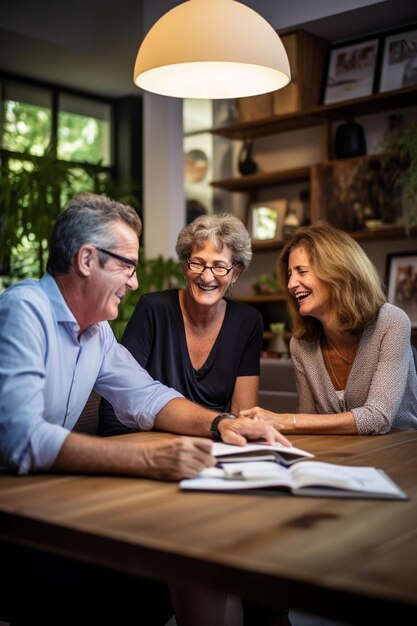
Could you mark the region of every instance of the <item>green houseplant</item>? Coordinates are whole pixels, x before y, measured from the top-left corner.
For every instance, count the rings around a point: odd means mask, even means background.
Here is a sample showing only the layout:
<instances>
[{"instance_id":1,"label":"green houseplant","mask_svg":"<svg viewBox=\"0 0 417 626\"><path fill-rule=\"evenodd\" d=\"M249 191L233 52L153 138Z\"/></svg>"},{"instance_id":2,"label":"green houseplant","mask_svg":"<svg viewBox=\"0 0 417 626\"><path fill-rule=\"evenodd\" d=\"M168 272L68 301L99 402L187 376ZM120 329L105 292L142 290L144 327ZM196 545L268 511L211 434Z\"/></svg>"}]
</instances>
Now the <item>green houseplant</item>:
<instances>
[{"instance_id":1,"label":"green houseplant","mask_svg":"<svg viewBox=\"0 0 417 626\"><path fill-rule=\"evenodd\" d=\"M390 160L393 171L393 179L395 187L402 197L403 211L403 218L404 228L409 236L411 233L411 229L417 226L417 122L415 121L407 125L402 125L401 119L397 119L395 127L387 134L382 143L382 148L393 155L385 157Z\"/></svg>"},{"instance_id":2,"label":"green houseplant","mask_svg":"<svg viewBox=\"0 0 417 626\"><path fill-rule=\"evenodd\" d=\"M5 268L10 264L8 275L2 278L0 287L4 288L13 282L28 277L41 277L45 271L48 251L47 242L55 220L69 199L75 194L84 190L106 195L129 204L138 209L138 184L130 180L114 180L101 176L99 169L84 164L82 176L74 170L73 165L56 159L52 145L50 145L41 159L31 157L31 161L25 166L15 168L5 165L0 169L0 202L1 210L0 235L1 265ZM175 260L162 258L146 259L143 253L138 271L139 290L128 293L119 308L119 317L111 323L117 338L121 338L125 327L141 295L146 292L160 290L175 286L183 286L184 280L180 266Z\"/></svg>"},{"instance_id":3,"label":"green houseplant","mask_svg":"<svg viewBox=\"0 0 417 626\"><path fill-rule=\"evenodd\" d=\"M1 210L0 237L1 265L6 265L14 253L14 257L10 273L12 278L20 279L28 275L41 276L45 269L47 242L52 225L61 210L61 199L63 195L69 196L77 178L67 164L56 160L50 145L41 159L35 159L15 167L4 164L0 171L0 200Z\"/></svg>"},{"instance_id":4,"label":"green houseplant","mask_svg":"<svg viewBox=\"0 0 417 626\"><path fill-rule=\"evenodd\" d=\"M379 145L381 152L358 159L352 171L351 179L344 174L349 183L344 185L346 196L353 209L350 226L354 230L363 228L363 224L367 225L366 219L379 223L401 224L409 237L413 228L417 226L417 122L413 122L407 125L402 124L402 115L391 114L389 118L389 127ZM341 197L340 188L333 184L332 192Z\"/></svg>"},{"instance_id":5,"label":"green houseplant","mask_svg":"<svg viewBox=\"0 0 417 626\"><path fill-rule=\"evenodd\" d=\"M265 295L274 294L279 291L279 286L276 278L274 274L270 273L262 274L257 276L253 284L253 287L256 294L261 295Z\"/></svg>"},{"instance_id":6,"label":"green houseplant","mask_svg":"<svg viewBox=\"0 0 417 626\"><path fill-rule=\"evenodd\" d=\"M47 243L53 225L57 217L69 199L76 193L86 190L96 193L103 193L138 208L137 191L137 184L129 180L124 181L114 180L102 176L99 168L85 165L82 172L72 164L56 159L54 147L50 144L41 159L25 154L28 160L10 164L4 163L0 170L0 204L1 208L0 231L0 265L4 268L9 267L8 275L2 282L4 287L12 282L27 277L41 277L45 271L47 255Z\"/></svg>"},{"instance_id":7,"label":"green houseplant","mask_svg":"<svg viewBox=\"0 0 417 626\"><path fill-rule=\"evenodd\" d=\"M178 287L180 288L185 286L185 282L180 263L171 258L165 259L160 255L156 258L147 260L141 251L141 258L138 270L138 278L139 286L138 290L128 292L119 306L119 313L117 318L110 323L117 339L120 340L122 336L127 323L131 316L138 301L143 294L154 291L159 291L170 288Z\"/></svg>"}]
</instances>

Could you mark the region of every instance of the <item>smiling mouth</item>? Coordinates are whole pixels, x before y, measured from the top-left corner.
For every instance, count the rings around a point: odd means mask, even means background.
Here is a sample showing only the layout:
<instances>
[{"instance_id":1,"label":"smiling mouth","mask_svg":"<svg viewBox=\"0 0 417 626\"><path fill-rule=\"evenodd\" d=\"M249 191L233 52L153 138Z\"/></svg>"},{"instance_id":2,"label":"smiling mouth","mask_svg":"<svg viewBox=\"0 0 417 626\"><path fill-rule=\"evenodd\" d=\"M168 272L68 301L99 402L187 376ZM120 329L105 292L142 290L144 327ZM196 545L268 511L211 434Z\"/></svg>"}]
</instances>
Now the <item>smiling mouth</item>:
<instances>
[{"instance_id":1,"label":"smiling mouth","mask_svg":"<svg viewBox=\"0 0 417 626\"><path fill-rule=\"evenodd\" d=\"M217 289L217 286L213 285L206 285L199 283L196 285L203 291L209 292L213 291Z\"/></svg>"},{"instance_id":2,"label":"smiling mouth","mask_svg":"<svg viewBox=\"0 0 417 626\"><path fill-rule=\"evenodd\" d=\"M300 302L310 295L313 292L309 291L306 291L302 292L295 294L295 297L298 303L300 304Z\"/></svg>"}]
</instances>

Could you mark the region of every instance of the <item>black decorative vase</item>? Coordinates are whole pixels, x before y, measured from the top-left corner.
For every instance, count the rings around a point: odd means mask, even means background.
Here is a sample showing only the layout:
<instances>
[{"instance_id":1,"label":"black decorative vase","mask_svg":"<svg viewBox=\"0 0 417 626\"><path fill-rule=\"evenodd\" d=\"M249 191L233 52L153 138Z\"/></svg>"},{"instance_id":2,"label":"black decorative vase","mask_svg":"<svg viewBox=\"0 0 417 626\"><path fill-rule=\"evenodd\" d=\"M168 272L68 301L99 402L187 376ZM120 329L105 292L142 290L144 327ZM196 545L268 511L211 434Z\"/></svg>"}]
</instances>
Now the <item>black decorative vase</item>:
<instances>
[{"instance_id":1,"label":"black decorative vase","mask_svg":"<svg viewBox=\"0 0 417 626\"><path fill-rule=\"evenodd\" d=\"M240 153L239 158L238 168L241 175L247 175L256 173L257 169L257 164L253 161L251 156L252 152L252 142L249 140L245 140Z\"/></svg>"},{"instance_id":2,"label":"black decorative vase","mask_svg":"<svg viewBox=\"0 0 417 626\"><path fill-rule=\"evenodd\" d=\"M336 158L345 158L365 155L367 150L365 136L363 128L358 122L350 121L339 126L336 131L335 138L335 154Z\"/></svg>"}]
</instances>

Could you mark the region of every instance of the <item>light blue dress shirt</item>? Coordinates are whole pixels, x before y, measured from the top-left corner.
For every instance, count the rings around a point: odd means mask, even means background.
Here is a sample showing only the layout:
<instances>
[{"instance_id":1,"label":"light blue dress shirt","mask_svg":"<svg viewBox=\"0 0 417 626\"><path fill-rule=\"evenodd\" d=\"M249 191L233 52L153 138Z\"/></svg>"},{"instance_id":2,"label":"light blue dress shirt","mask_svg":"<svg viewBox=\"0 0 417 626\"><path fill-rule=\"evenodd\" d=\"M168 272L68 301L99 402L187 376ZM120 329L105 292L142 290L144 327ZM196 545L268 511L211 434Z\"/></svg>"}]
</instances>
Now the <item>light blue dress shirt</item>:
<instances>
[{"instance_id":1,"label":"light blue dress shirt","mask_svg":"<svg viewBox=\"0 0 417 626\"><path fill-rule=\"evenodd\" d=\"M46 273L40 281L26 280L12 286L0 295L0 463L22 474L50 468L66 438L76 423L93 389L112 404L120 421L129 427L147 431L153 428L155 416L171 399L184 397L179 393L153 380L124 347L117 342L108 322L100 322L86 329L78 340L79 327L75 318L66 304L53 277Z\"/></svg>"}]
</instances>

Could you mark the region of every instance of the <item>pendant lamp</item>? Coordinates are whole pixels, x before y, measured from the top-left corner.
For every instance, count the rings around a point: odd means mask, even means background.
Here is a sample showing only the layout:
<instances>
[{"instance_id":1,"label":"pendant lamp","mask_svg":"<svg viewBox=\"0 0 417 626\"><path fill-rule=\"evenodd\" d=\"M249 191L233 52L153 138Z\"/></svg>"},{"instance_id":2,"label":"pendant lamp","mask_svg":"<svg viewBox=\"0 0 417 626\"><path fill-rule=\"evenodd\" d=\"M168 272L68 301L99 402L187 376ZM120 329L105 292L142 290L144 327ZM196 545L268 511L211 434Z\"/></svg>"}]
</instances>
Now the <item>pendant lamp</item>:
<instances>
[{"instance_id":1,"label":"pendant lamp","mask_svg":"<svg viewBox=\"0 0 417 626\"><path fill-rule=\"evenodd\" d=\"M136 60L134 72L134 81L137 86L147 91L162 95L181 98L222 99L251 96L278 90L290 82L290 69L287 55L279 36L269 23L252 9L234 0L188 0L169 11L158 20L145 37L140 47Z\"/></svg>"}]
</instances>

